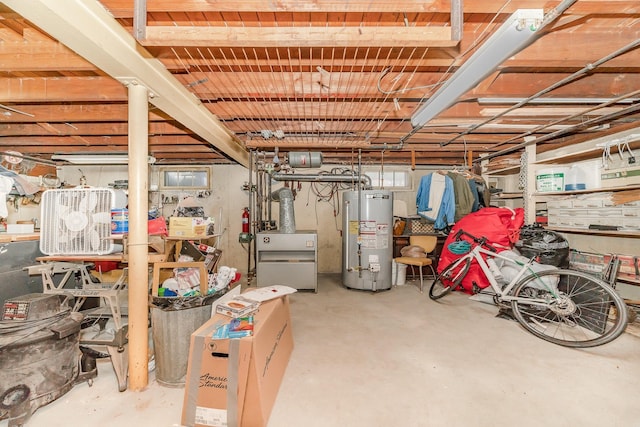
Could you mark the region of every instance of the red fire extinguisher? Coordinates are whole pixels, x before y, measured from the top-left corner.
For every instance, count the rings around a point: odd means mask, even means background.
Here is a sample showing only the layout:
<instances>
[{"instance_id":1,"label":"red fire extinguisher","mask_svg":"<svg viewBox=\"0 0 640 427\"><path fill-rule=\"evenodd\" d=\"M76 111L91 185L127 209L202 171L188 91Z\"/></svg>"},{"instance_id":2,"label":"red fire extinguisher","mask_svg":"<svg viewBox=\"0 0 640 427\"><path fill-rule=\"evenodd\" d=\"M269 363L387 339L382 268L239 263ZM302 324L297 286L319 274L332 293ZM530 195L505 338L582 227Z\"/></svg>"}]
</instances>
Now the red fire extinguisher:
<instances>
[{"instance_id":1,"label":"red fire extinguisher","mask_svg":"<svg viewBox=\"0 0 640 427\"><path fill-rule=\"evenodd\" d=\"M249 211L248 207L244 207L243 209L242 218L242 233L249 233Z\"/></svg>"}]
</instances>

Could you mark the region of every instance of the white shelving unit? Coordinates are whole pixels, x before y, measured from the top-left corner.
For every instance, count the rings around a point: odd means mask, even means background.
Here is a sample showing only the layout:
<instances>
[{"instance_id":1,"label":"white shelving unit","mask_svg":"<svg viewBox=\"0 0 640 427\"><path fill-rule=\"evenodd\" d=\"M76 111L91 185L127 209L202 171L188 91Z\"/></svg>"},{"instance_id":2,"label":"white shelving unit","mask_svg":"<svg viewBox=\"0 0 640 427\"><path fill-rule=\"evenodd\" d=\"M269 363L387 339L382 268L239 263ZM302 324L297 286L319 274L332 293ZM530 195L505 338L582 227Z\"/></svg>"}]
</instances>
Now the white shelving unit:
<instances>
[{"instance_id":1,"label":"white shelving unit","mask_svg":"<svg viewBox=\"0 0 640 427\"><path fill-rule=\"evenodd\" d=\"M496 168L491 168L490 161L483 161L482 166L482 176L490 187L499 188L504 190L500 193L492 194L491 199L492 205L501 206L505 206L513 208L518 207L523 207L524 202L522 189L518 188L520 168L520 164Z\"/></svg>"},{"instance_id":2,"label":"white shelving unit","mask_svg":"<svg viewBox=\"0 0 640 427\"><path fill-rule=\"evenodd\" d=\"M525 211L525 223L530 224L535 222L536 211L545 207L548 202L572 196L588 196L592 194L608 192L615 193L640 189L640 184L636 183L622 186L593 188L582 190L551 192L536 192L536 172L543 168L558 166L570 166L575 163L598 159L602 159L602 148L596 144L628 135L640 133L640 129L636 128L615 135L540 153L534 144L526 147L526 184L521 193L508 191L502 194L500 200L523 200ZM602 230L556 226L548 228L561 233L568 239L571 248L580 251L604 254L615 254L633 256L640 253L640 229ZM501 182L512 180L517 183L521 167L489 168L487 162L483 162L486 179ZM619 290L627 298L637 299L640 294L640 279L627 279L619 277ZM640 140L630 143L633 153L640 153ZM617 156L617 150L612 147L611 154Z\"/></svg>"}]
</instances>

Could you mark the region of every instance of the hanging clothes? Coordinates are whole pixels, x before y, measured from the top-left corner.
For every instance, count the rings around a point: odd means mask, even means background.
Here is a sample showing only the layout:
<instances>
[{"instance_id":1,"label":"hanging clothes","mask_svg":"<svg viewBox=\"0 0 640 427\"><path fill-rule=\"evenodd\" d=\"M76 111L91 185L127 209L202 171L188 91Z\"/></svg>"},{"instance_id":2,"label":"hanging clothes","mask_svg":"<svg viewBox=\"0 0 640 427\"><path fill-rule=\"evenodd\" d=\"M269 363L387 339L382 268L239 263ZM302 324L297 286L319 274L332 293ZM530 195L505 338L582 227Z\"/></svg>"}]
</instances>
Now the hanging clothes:
<instances>
[{"instance_id":1,"label":"hanging clothes","mask_svg":"<svg viewBox=\"0 0 640 427\"><path fill-rule=\"evenodd\" d=\"M441 230L454 224L455 220L455 198L453 185L453 181L448 176L437 173L432 173L422 177L418 189L416 196L416 203L418 215L434 222L434 229Z\"/></svg>"},{"instance_id":2,"label":"hanging clothes","mask_svg":"<svg viewBox=\"0 0 640 427\"><path fill-rule=\"evenodd\" d=\"M447 176L452 179L454 188L455 206L455 221L459 221L463 217L471 213L474 202L474 198L467 179L463 174L451 171L447 173Z\"/></svg>"},{"instance_id":3,"label":"hanging clothes","mask_svg":"<svg viewBox=\"0 0 640 427\"><path fill-rule=\"evenodd\" d=\"M479 200L480 207L489 207L491 204L491 194L490 189L488 185L484 179L480 176L476 175L472 175L471 180L473 180L475 184Z\"/></svg>"},{"instance_id":4,"label":"hanging clothes","mask_svg":"<svg viewBox=\"0 0 640 427\"><path fill-rule=\"evenodd\" d=\"M0 217L7 218L8 214L7 203L7 196L12 189L14 183L14 179L0 175Z\"/></svg>"},{"instance_id":5,"label":"hanging clothes","mask_svg":"<svg viewBox=\"0 0 640 427\"><path fill-rule=\"evenodd\" d=\"M478 187L474 178L471 178L467 180L474 200L473 203L471 211L475 212L480 209L481 205L479 192L478 191Z\"/></svg>"},{"instance_id":6,"label":"hanging clothes","mask_svg":"<svg viewBox=\"0 0 640 427\"><path fill-rule=\"evenodd\" d=\"M0 165L0 175L11 179L13 184L13 189L20 195L32 195L40 191L40 189L37 185L33 184L15 172L7 169Z\"/></svg>"}]
</instances>

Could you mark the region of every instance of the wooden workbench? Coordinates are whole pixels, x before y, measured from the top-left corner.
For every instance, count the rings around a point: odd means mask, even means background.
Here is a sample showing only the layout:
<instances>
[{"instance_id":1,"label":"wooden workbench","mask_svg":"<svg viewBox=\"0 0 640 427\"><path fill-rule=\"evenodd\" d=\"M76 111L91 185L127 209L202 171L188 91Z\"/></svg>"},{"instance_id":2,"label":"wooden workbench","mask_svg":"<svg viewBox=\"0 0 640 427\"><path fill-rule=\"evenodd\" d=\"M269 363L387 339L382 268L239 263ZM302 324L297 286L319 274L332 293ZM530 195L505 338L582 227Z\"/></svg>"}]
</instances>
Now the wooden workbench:
<instances>
[{"instance_id":1,"label":"wooden workbench","mask_svg":"<svg viewBox=\"0 0 640 427\"><path fill-rule=\"evenodd\" d=\"M7 243L21 241L32 241L40 239L40 232L28 233L12 233L0 232L0 243Z\"/></svg>"},{"instance_id":2,"label":"wooden workbench","mask_svg":"<svg viewBox=\"0 0 640 427\"><path fill-rule=\"evenodd\" d=\"M49 255L36 258L36 261L41 262L51 262L55 261L64 262L91 262L102 261L123 262L123 253L113 253L115 254L101 255Z\"/></svg>"}]
</instances>

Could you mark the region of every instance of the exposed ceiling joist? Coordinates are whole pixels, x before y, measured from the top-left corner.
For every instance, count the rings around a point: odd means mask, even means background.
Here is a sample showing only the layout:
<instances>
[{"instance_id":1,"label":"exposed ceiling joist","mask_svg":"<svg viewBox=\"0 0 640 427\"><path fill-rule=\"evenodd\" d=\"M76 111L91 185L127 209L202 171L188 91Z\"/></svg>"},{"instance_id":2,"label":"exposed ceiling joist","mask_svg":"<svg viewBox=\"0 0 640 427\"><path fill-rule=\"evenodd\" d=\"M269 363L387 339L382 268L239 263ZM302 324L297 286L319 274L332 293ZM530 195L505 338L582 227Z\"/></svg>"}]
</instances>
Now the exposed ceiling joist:
<instances>
[{"instance_id":1,"label":"exposed ceiling joist","mask_svg":"<svg viewBox=\"0 0 640 427\"><path fill-rule=\"evenodd\" d=\"M456 47L459 41L452 40L451 27L420 26L404 27L361 26L357 27L250 27L178 26L146 26L146 38L138 41L145 46L204 46L208 47L225 46L258 48L263 47L322 47L326 46L345 47L362 47L366 46L387 47Z\"/></svg>"},{"instance_id":2,"label":"exposed ceiling joist","mask_svg":"<svg viewBox=\"0 0 640 427\"><path fill-rule=\"evenodd\" d=\"M187 90L164 68L160 62L144 52L136 43L134 39L104 8L99 2L92 0L69 0L62 2L55 0L4 0L5 4L38 26L114 78L126 83L135 82L145 86L152 94L150 102L167 113L196 133L202 138L242 165L248 166L248 153L240 141Z\"/></svg>"},{"instance_id":3,"label":"exposed ceiling joist","mask_svg":"<svg viewBox=\"0 0 640 427\"><path fill-rule=\"evenodd\" d=\"M147 5L148 12L298 12L343 12L347 11L359 13L367 12L374 13L413 13L440 12L451 13L451 0L397 0L393 1L369 0L351 0L347 2L343 0L245 0L234 2L226 0L154 0ZM592 13L606 10L613 14L630 14L640 12L640 7L636 0L609 0L605 3L601 0L581 0L572 10L576 13ZM519 8L535 8L540 6L540 1L534 0L525 0L514 2L506 2L502 0L465 1L464 8L465 13L495 13L499 11L506 13L512 13ZM118 18L133 17L133 0L103 0L104 5ZM561 1L551 1L549 7L555 6Z\"/></svg>"},{"instance_id":4,"label":"exposed ceiling joist","mask_svg":"<svg viewBox=\"0 0 640 427\"><path fill-rule=\"evenodd\" d=\"M622 102L615 99L639 89L640 48L630 49L603 64L600 59L640 38L640 3L635 1L567 0L399 1L357 0L247 0L233 3L225 0L77 0L71 1L25 0L25 17L0 4L0 146L8 150L28 152L48 159L49 153L78 150L107 152L127 150L128 96L123 84L134 81L147 87L154 96L149 114L149 147L162 164L235 162L233 158L218 151L223 146L215 136L246 153L245 145L258 150L322 150L328 162L350 162L361 147L365 160L424 165L437 164L460 165L479 156L518 146L526 135L542 141L537 150L586 138L596 138L605 130L615 130L640 123L640 111L622 109L638 103L637 95ZM457 98L453 104L415 133L410 118L517 9L541 9L548 12L562 4L569 6L531 46L506 59L485 79ZM189 32L190 40L169 37L142 47L133 37L144 40L135 28ZM100 25L84 17L100 4L110 12ZM439 31L444 41L430 44L430 34L411 34L425 30ZM32 13L38 23L57 21L50 31L28 22ZM595 105L613 100L608 110L594 111ZM458 44L451 43L456 24L462 38ZM588 71L569 82L568 77L583 69ZM202 139L210 134L218 149ZM285 136L262 139L263 132ZM158 88L169 85L172 91L161 94ZM151 67L151 78L144 74ZM65 45L77 43L73 50Z\"/></svg>"}]
</instances>

